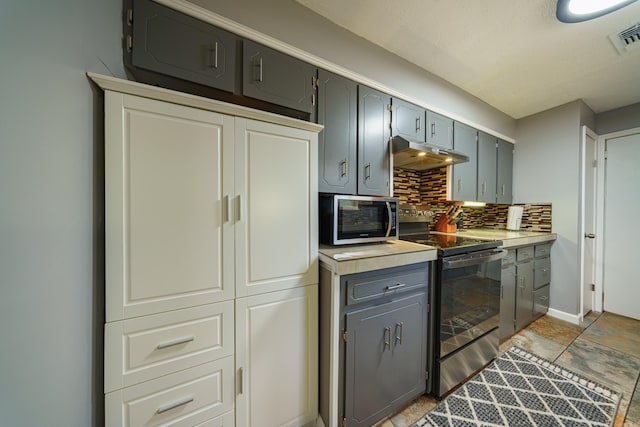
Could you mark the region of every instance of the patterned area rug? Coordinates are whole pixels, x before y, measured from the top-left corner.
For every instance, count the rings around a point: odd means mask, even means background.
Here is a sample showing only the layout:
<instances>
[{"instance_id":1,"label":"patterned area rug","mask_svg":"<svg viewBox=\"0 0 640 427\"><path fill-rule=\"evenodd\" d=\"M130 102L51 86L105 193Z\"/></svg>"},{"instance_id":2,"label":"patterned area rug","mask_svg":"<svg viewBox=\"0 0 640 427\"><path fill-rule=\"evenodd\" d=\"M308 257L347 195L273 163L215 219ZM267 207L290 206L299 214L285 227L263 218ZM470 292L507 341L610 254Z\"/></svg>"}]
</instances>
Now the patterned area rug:
<instances>
[{"instance_id":1,"label":"patterned area rug","mask_svg":"<svg viewBox=\"0 0 640 427\"><path fill-rule=\"evenodd\" d=\"M621 396L617 393L517 347L512 347L455 391L444 399L432 410L413 425L414 427L431 426L458 426L462 427L487 426L540 426L549 427L574 426L593 427L597 426L608 427L613 424Z\"/></svg>"}]
</instances>

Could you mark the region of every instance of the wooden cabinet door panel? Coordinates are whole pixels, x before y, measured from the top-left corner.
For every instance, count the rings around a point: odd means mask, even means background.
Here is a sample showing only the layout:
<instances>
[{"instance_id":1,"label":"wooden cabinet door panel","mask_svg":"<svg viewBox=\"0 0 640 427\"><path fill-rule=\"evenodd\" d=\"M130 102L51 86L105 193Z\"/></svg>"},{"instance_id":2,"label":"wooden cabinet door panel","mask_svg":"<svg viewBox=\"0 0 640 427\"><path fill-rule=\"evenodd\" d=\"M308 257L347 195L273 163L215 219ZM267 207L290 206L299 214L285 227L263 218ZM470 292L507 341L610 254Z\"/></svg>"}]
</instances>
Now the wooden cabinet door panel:
<instances>
[{"instance_id":1,"label":"wooden cabinet door panel","mask_svg":"<svg viewBox=\"0 0 640 427\"><path fill-rule=\"evenodd\" d=\"M236 426L300 426L312 422L318 415L318 285L304 287L236 299L236 369L238 374L236 400Z\"/></svg>"},{"instance_id":2,"label":"wooden cabinet door panel","mask_svg":"<svg viewBox=\"0 0 640 427\"><path fill-rule=\"evenodd\" d=\"M315 75L315 68L310 64L252 41L244 39L243 44L243 95L297 110L309 113L313 112L313 96L314 92L312 79Z\"/></svg>"},{"instance_id":3,"label":"wooden cabinet door panel","mask_svg":"<svg viewBox=\"0 0 640 427\"><path fill-rule=\"evenodd\" d=\"M426 111L420 107L397 98L392 98L392 136L398 135L410 140L410 141L425 142L425 123Z\"/></svg>"},{"instance_id":4,"label":"wooden cabinet door panel","mask_svg":"<svg viewBox=\"0 0 640 427\"><path fill-rule=\"evenodd\" d=\"M346 347L344 409L348 425L359 426L371 425L390 412L396 404L424 392L426 388L426 342L427 338L426 319L426 292L381 305L346 314L347 343Z\"/></svg>"},{"instance_id":5,"label":"wooden cabinet door panel","mask_svg":"<svg viewBox=\"0 0 640 427\"><path fill-rule=\"evenodd\" d=\"M469 126L462 124L458 122L454 122L454 150L462 153L470 157L468 162L456 164L452 166L452 200L465 201L465 200L474 201L477 197L477 131Z\"/></svg>"},{"instance_id":6,"label":"wooden cabinet door panel","mask_svg":"<svg viewBox=\"0 0 640 427\"><path fill-rule=\"evenodd\" d=\"M387 196L391 195L390 146L389 142L390 136L390 120L389 111L390 97L383 93L361 85L358 88L358 195Z\"/></svg>"},{"instance_id":7,"label":"wooden cabinet door panel","mask_svg":"<svg viewBox=\"0 0 640 427\"><path fill-rule=\"evenodd\" d=\"M237 37L233 34L154 2L146 0L135 0L133 4L131 65L137 67L205 85L230 92L234 92L236 70L235 63Z\"/></svg>"},{"instance_id":8,"label":"wooden cabinet door panel","mask_svg":"<svg viewBox=\"0 0 640 427\"><path fill-rule=\"evenodd\" d=\"M236 266L236 296L250 295L318 283L317 258L317 133L267 123L237 118L236 122L235 181L236 196L233 202L235 210Z\"/></svg>"},{"instance_id":9,"label":"wooden cabinet door panel","mask_svg":"<svg viewBox=\"0 0 640 427\"><path fill-rule=\"evenodd\" d=\"M431 111L427 111L426 116L427 123L426 130L426 142L436 145L445 149L453 149L453 120L445 116L435 113Z\"/></svg>"},{"instance_id":10,"label":"wooden cabinet door panel","mask_svg":"<svg viewBox=\"0 0 640 427\"><path fill-rule=\"evenodd\" d=\"M357 84L345 78L319 69L318 96L318 123L325 127L318 135L319 171L318 191L323 192L345 194L357 194L357 165L356 161L357 133Z\"/></svg>"},{"instance_id":11,"label":"wooden cabinet door panel","mask_svg":"<svg viewBox=\"0 0 640 427\"><path fill-rule=\"evenodd\" d=\"M498 140L497 163L497 203L506 204L511 204L513 200L512 196L513 192L512 179L513 181L513 152L514 148L513 144L502 140Z\"/></svg>"},{"instance_id":12,"label":"wooden cabinet door panel","mask_svg":"<svg viewBox=\"0 0 640 427\"><path fill-rule=\"evenodd\" d=\"M110 321L150 314L234 298L233 247L233 229L222 217L223 198L232 190L232 176L224 176L222 165L233 161L233 118L215 113L143 98L106 92L105 185L106 213L106 319Z\"/></svg>"},{"instance_id":13,"label":"wooden cabinet door panel","mask_svg":"<svg viewBox=\"0 0 640 427\"><path fill-rule=\"evenodd\" d=\"M491 203L496 203L497 166L497 159L496 138L484 132L478 132L478 171L477 194L477 200L482 202Z\"/></svg>"}]
</instances>

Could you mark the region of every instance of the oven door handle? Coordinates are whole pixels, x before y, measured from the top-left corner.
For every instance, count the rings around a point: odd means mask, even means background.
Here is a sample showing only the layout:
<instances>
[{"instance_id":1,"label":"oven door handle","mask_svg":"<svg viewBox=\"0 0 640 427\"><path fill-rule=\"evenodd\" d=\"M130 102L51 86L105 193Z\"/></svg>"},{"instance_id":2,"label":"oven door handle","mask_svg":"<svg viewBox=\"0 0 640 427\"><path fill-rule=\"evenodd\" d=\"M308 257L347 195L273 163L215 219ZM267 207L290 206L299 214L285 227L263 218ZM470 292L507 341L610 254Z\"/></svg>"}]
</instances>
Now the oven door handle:
<instances>
[{"instance_id":1,"label":"oven door handle","mask_svg":"<svg viewBox=\"0 0 640 427\"><path fill-rule=\"evenodd\" d=\"M507 251L503 249L494 249L496 250L486 251L486 255L480 256L480 254L475 255L470 254L464 257L454 257L457 259L451 259L443 258L443 269L449 269L460 268L475 265L481 264L502 259L507 255Z\"/></svg>"}]
</instances>

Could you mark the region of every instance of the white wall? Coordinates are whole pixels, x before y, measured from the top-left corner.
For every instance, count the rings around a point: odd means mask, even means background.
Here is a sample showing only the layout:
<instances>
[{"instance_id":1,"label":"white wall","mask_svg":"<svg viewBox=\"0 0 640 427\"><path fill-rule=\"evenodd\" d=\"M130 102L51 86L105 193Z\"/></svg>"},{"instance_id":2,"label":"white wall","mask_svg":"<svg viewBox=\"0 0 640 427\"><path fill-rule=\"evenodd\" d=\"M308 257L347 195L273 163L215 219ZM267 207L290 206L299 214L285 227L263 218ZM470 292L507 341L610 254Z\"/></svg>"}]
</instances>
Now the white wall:
<instances>
[{"instance_id":1,"label":"white wall","mask_svg":"<svg viewBox=\"0 0 640 427\"><path fill-rule=\"evenodd\" d=\"M428 73L414 65L351 33L298 4L293 0L237 0L231 1L209 0L190 0L191 3L198 5L241 24L379 83L443 114L448 114L474 125L485 127L492 133L498 133L512 139L515 133L515 120L440 78ZM161 0L168 3L172 0Z\"/></svg>"},{"instance_id":2,"label":"white wall","mask_svg":"<svg viewBox=\"0 0 640 427\"><path fill-rule=\"evenodd\" d=\"M518 120L516 130L517 143L515 147L514 166L514 201L520 203L536 201L537 202L552 202L552 230L559 236L552 247L552 269L550 299L551 308L574 315L579 313L580 294L578 268L578 233L580 124L586 107L580 100L522 119Z\"/></svg>"},{"instance_id":3,"label":"white wall","mask_svg":"<svg viewBox=\"0 0 640 427\"><path fill-rule=\"evenodd\" d=\"M596 116L596 126L595 130L597 134L602 135L619 131L640 127L640 103L639 103L613 110L607 112L601 113Z\"/></svg>"},{"instance_id":4,"label":"white wall","mask_svg":"<svg viewBox=\"0 0 640 427\"><path fill-rule=\"evenodd\" d=\"M100 171L93 162L100 162L101 150L100 131L94 127L96 113L91 85L85 75L86 70L122 76L120 0L59 0L54 2L27 0L3 0L0 4L0 50L2 57L0 64L0 290L0 426L46 426L83 427L99 425L102 409L101 380L101 343L103 291L99 245L102 238L101 202Z\"/></svg>"}]
</instances>

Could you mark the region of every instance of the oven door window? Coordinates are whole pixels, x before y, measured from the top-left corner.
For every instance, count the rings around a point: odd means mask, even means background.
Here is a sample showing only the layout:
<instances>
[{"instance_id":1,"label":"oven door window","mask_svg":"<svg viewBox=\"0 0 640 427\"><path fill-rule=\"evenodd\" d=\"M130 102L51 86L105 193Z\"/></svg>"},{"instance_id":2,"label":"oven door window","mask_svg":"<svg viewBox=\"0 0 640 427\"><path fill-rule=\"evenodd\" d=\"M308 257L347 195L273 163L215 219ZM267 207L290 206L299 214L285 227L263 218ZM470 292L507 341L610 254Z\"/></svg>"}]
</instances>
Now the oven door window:
<instances>
[{"instance_id":1,"label":"oven door window","mask_svg":"<svg viewBox=\"0 0 640 427\"><path fill-rule=\"evenodd\" d=\"M501 260L497 260L483 263L442 270L440 294L440 354L441 358L499 326Z\"/></svg>"}]
</instances>

